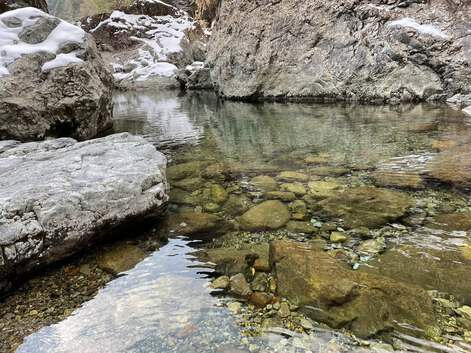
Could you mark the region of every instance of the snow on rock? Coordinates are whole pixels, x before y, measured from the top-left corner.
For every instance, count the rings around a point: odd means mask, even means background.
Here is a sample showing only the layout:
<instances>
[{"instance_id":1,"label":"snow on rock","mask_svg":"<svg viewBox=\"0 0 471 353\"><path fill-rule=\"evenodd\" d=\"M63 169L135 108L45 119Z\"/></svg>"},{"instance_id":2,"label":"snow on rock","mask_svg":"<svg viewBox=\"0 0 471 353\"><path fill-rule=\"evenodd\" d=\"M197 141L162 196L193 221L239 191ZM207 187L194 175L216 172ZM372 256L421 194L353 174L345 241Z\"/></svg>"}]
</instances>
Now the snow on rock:
<instances>
[{"instance_id":1,"label":"snow on rock","mask_svg":"<svg viewBox=\"0 0 471 353\"><path fill-rule=\"evenodd\" d=\"M114 11L109 18L99 23L97 27L91 30L91 34L104 26L108 26L136 34L130 37L134 41L142 43L142 45L138 50L138 54L136 58L128 62L126 66L132 69L125 72L115 72L115 79L119 81L126 80L144 81L156 76L167 77L175 76L177 69L175 65L168 62L171 58L171 56L182 51L182 42L186 36L186 31L192 29L194 25L193 20L187 16L178 17L168 16L163 16L153 17L142 15L133 15L118 11Z\"/></svg>"},{"instance_id":2,"label":"snow on rock","mask_svg":"<svg viewBox=\"0 0 471 353\"><path fill-rule=\"evenodd\" d=\"M449 38L441 29L433 25L427 24L419 24L415 19L406 17L401 19L390 22L388 24L389 27L406 27L414 29L421 34L428 35L445 40Z\"/></svg>"},{"instance_id":3,"label":"snow on rock","mask_svg":"<svg viewBox=\"0 0 471 353\"><path fill-rule=\"evenodd\" d=\"M135 0L129 7L123 8L106 15L98 15L91 18L82 19L82 27L93 35L100 47L105 49L104 57L112 66L117 85L123 88L135 87L135 83L140 82L139 86L144 86L144 81L149 81L148 85L161 84L167 87L176 87L180 84L176 80L178 68L182 68L196 60L203 60L204 44L207 35L186 12L159 0ZM163 14L159 15L151 15L159 12Z\"/></svg>"},{"instance_id":4,"label":"snow on rock","mask_svg":"<svg viewBox=\"0 0 471 353\"><path fill-rule=\"evenodd\" d=\"M6 12L0 15L0 76L4 76L9 74L8 66L23 55L45 52L53 54L55 58L43 64L42 70L46 71L56 68L84 61L77 56L78 52L74 51L66 53L60 53L63 49L65 45L78 44L79 47L83 47L85 42L86 33L80 28L64 21L58 19L45 13L38 9L32 7L28 7ZM44 38L40 37L42 33L34 33L40 29L35 27L40 21L49 23L53 30L49 33L44 33Z\"/></svg>"}]
</instances>

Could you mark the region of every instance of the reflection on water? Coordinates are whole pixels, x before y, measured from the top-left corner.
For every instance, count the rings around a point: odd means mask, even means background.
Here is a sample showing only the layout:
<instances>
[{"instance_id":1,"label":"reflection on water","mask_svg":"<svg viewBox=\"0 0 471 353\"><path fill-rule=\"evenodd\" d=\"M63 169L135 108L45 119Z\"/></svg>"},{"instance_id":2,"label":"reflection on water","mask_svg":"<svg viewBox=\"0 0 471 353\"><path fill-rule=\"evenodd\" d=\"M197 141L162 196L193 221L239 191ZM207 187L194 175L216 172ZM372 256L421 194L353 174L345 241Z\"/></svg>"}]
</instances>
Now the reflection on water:
<instances>
[{"instance_id":1,"label":"reflection on water","mask_svg":"<svg viewBox=\"0 0 471 353\"><path fill-rule=\"evenodd\" d=\"M191 255L192 249L189 242L178 238L170 240L169 244L143 261L123 276L112 281L92 300L86 303L70 317L61 323L45 328L27 338L16 353L147 353L151 352L218 353L240 353L253 351L255 346L257 352L286 352L289 347L299 347L299 351L330 352L335 348L335 352L367 352L363 349L353 347L351 341L346 337L331 331L318 329L316 334L304 337L298 334L281 330L281 335L275 331L260 338L247 339L243 337L235 319L216 297L211 295L205 274L208 270L206 265L195 260Z\"/></svg>"},{"instance_id":2,"label":"reflection on water","mask_svg":"<svg viewBox=\"0 0 471 353\"><path fill-rule=\"evenodd\" d=\"M348 172L374 169L381 172L417 175L426 172L427 163L437 154L436 141L450 141L460 144L469 142L470 128L464 124L462 114L441 106L364 106L278 103L252 104L219 101L212 93L180 96L164 92L118 93L115 98L115 132L127 131L141 135L169 154L172 160L186 161L200 157L231 163L255 166L268 166L275 171L290 164L294 168L307 154L328 155L330 166L346 168ZM221 304L224 299L212 296L205 275L208 266L191 258L192 247L185 239L172 239L170 243L138 265L126 275L111 282L92 300L63 322L46 328L29 337L19 349L18 353L69 352L91 353L106 352L323 352L385 352L379 349L360 347L351 339L335 331L316 328L310 336L285 331L269 333L261 337L249 338L242 335L236 318ZM470 281L463 281L471 271L471 249L466 259L462 255L462 247L470 245L467 233L421 226L406 236L387 239L392 249L361 267L359 271L370 271L419 285L425 288L449 291L467 303L471 303ZM424 352L466 352L460 348L450 348L403 335L401 348Z\"/></svg>"},{"instance_id":3,"label":"reflection on water","mask_svg":"<svg viewBox=\"0 0 471 353\"><path fill-rule=\"evenodd\" d=\"M336 157L337 162L351 164L359 163L371 165L383 160L429 149L431 138L459 134L464 135L463 130L462 114L443 107L436 107L424 105L404 106L365 106L333 105L302 103L294 104L272 103L249 104L238 102L220 102L213 94L205 93L179 97L171 93L161 92L155 93L143 92L135 93L129 92L115 96L115 131L128 131L138 134L142 134L162 148L189 143L192 144L210 139L223 158L241 161L267 159L295 151L309 150L315 152L328 152Z\"/></svg>"}]
</instances>

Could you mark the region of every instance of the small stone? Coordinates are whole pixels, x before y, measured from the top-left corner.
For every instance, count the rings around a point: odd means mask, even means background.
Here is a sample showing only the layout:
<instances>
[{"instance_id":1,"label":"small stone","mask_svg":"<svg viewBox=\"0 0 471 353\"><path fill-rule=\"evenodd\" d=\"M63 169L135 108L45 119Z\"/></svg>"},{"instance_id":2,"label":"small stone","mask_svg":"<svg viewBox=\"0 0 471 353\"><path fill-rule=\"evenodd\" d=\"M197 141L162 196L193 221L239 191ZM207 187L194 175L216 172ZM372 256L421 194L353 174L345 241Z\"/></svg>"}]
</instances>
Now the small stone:
<instances>
[{"instance_id":1,"label":"small stone","mask_svg":"<svg viewBox=\"0 0 471 353\"><path fill-rule=\"evenodd\" d=\"M30 316L36 316L40 313L36 310L31 310L29 313Z\"/></svg>"},{"instance_id":2,"label":"small stone","mask_svg":"<svg viewBox=\"0 0 471 353\"><path fill-rule=\"evenodd\" d=\"M227 308L234 314L240 314L242 308L242 304L239 302L232 302L228 304L227 303Z\"/></svg>"},{"instance_id":3,"label":"small stone","mask_svg":"<svg viewBox=\"0 0 471 353\"><path fill-rule=\"evenodd\" d=\"M307 184L309 189L310 195L318 199L323 199L329 197L330 197L341 191L340 189L341 185L336 182L332 181L314 181Z\"/></svg>"},{"instance_id":4,"label":"small stone","mask_svg":"<svg viewBox=\"0 0 471 353\"><path fill-rule=\"evenodd\" d=\"M268 305L271 301L273 297L272 295L262 292L253 292L249 297L249 302L256 306L257 307L262 308Z\"/></svg>"},{"instance_id":5,"label":"small stone","mask_svg":"<svg viewBox=\"0 0 471 353\"><path fill-rule=\"evenodd\" d=\"M117 244L110 249L101 253L97 257L97 263L100 268L113 274L118 274L125 271L129 270L144 259L146 255L143 250L138 247L134 245L126 244Z\"/></svg>"},{"instance_id":6,"label":"small stone","mask_svg":"<svg viewBox=\"0 0 471 353\"><path fill-rule=\"evenodd\" d=\"M246 280L244 275L241 273L235 275L230 278L230 290L233 294L238 296L245 297L251 294L252 292L249 285Z\"/></svg>"},{"instance_id":7,"label":"small stone","mask_svg":"<svg viewBox=\"0 0 471 353\"><path fill-rule=\"evenodd\" d=\"M285 181L293 181L306 182L309 180L309 176L306 174L298 172L290 171L285 171L278 174L277 179Z\"/></svg>"},{"instance_id":8,"label":"small stone","mask_svg":"<svg viewBox=\"0 0 471 353\"><path fill-rule=\"evenodd\" d=\"M217 184L213 184L210 188L210 196L212 201L217 204L222 204L226 202L229 196L227 192L221 185Z\"/></svg>"},{"instance_id":9,"label":"small stone","mask_svg":"<svg viewBox=\"0 0 471 353\"><path fill-rule=\"evenodd\" d=\"M227 276L222 276L217 278L212 282L211 287L215 289L224 289L224 290L228 288L230 284L230 278Z\"/></svg>"},{"instance_id":10,"label":"small stone","mask_svg":"<svg viewBox=\"0 0 471 353\"><path fill-rule=\"evenodd\" d=\"M332 232L330 236L330 241L336 243L342 243L347 241L348 239L348 238L344 233L335 231L336 232Z\"/></svg>"},{"instance_id":11,"label":"small stone","mask_svg":"<svg viewBox=\"0 0 471 353\"><path fill-rule=\"evenodd\" d=\"M311 321L305 318L301 318L300 323L300 324L304 329L309 330L313 330L314 328L314 327Z\"/></svg>"},{"instance_id":12,"label":"small stone","mask_svg":"<svg viewBox=\"0 0 471 353\"><path fill-rule=\"evenodd\" d=\"M289 221L286 227L287 230L293 233L314 234L317 230L318 229L311 224L307 222L297 221Z\"/></svg>"},{"instance_id":13,"label":"small stone","mask_svg":"<svg viewBox=\"0 0 471 353\"><path fill-rule=\"evenodd\" d=\"M285 205L279 201L272 200L268 201L265 201L250 209L239 218L241 228L245 230L252 231L274 230L283 227L290 220L290 213L286 205Z\"/></svg>"},{"instance_id":14,"label":"small stone","mask_svg":"<svg viewBox=\"0 0 471 353\"><path fill-rule=\"evenodd\" d=\"M291 312L288 303L284 302L283 301L280 305L278 312L278 315L282 318L286 318L290 316L291 314Z\"/></svg>"},{"instance_id":15,"label":"small stone","mask_svg":"<svg viewBox=\"0 0 471 353\"><path fill-rule=\"evenodd\" d=\"M207 203L209 204L205 204L203 208L204 208L205 211L212 213L218 212L220 210L220 206L216 203Z\"/></svg>"},{"instance_id":16,"label":"small stone","mask_svg":"<svg viewBox=\"0 0 471 353\"><path fill-rule=\"evenodd\" d=\"M296 182L298 183L286 183L281 185L281 189L284 191L289 192L291 192L298 196L302 196L306 194L306 190L303 184Z\"/></svg>"},{"instance_id":17,"label":"small stone","mask_svg":"<svg viewBox=\"0 0 471 353\"><path fill-rule=\"evenodd\" d=\"M271 200L280 200L286 202L288 202L296 200L296 196L294 193L290 192L276 191L271 191L273 192L269 192L265 193L265 195L266 199Z\"/></svg>"},{"instance_id":18,"label":"small stone","mask_svg":"<svg viewBox=\"0 0 471 353\"><path fill-rule=\"evenodd\" d=\"M261 175L262 176L257 176L251 179L250 184L251 184L258 189L264 191L268 192L269 191L273 191L278 190L278 185L275 179L269 176L265 176Z\"/></svg>"},{"instance_id":19,"label":"small stone","mask_svg":"<svg viewBox=\"0 0 471 353\"><path fill-rule=\"evenodd\" d=\"M372 239L365 241L359 245L358 250L361 253L369 255L373 255L381 253L386 249L386 244L384 238L375 238L377 239Z\"/></svg>"}]
</instances>

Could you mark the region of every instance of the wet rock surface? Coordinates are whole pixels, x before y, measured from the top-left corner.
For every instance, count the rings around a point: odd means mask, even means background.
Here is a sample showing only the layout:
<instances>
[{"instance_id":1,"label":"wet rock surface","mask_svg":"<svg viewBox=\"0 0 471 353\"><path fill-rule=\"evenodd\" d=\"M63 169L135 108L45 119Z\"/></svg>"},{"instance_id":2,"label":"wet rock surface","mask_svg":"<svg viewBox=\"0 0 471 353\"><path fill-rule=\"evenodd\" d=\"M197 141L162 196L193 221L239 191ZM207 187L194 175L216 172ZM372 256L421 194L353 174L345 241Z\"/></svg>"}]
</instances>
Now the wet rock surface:
<instances>
[{"instance_id":1,"label":"wet rock surface","mask_svg":"<svg viewBox=\"0 0 471 353\"><path fill-rule=\"evenodd\" d=\"M431 298L420 288L390 280L385 277L366 276L348 269L339 262L323 252L310 249L299 244L287 242L273 242L270 249L270 260L275 270L279 294L293 301L296 305L305 306L308 314L316 320L325 322L334 327L348 327L357 335L361 337L367 337L387 329L396 323L407 323L423 328L434 324L434 318Z\"/></svg>"},{"instance_id":2,"label":"wet rock surface","mask_svg":"<svg viewBox=\"0 0 471 353\"><path fill-rule=\"evenodd\" d=\"M159 217L168 198L165 174L166 158L144 139L124 133L79 143L69 138L22 144L9 141L2 142L3 149L0 155L1 192L0 215L0 243L2 250L0 273L2 279L24 273L45 264L59 260L106 236L112 236L127 222Z\"/></svg>"},{"instance_id":3,"label":"wet rock surface","mask_svg":"<svg viewBox=\"0 0 471 353\"><path fill-rule=\"evenodd\" d=\"M411 1L406 3L399 1L372 3L368 1L350 1L339 3L316 1L286 1L274 3L268 0L254 3L248 0L223 2L210 45L209 56L212 77L220 94L228 98L243 99L317 98L326 100L339 99L373 101L400 101L445 99L459 93L469 94L469 69L467 65L470 42L465 33L470 29L466 19L469 15L469 6L461 2L437 1L433 2Z\"/></svg>"},{"instance_id":4,"label":"wet rock surface","mask_svg":"<svg viewBox=\"0 0 471 353\"><path fill-rule=\"evenodd\" d=\"M370 187L359 187L361 188L351 189L320 202L320 206L322 210L332 216L343 219L345 225L350 228L361 227L376 228L395 220L403 216L408 208L412 206L412 200L405 194L395 191L385 189Z\"/></svg>"},{"instance_id":5,"label":"wet rock surface","mask_svg":"<svg viewBox=\"0 0 471 353\"><path fill-rule=\"evenodd\" d=\"M0 138L5 139L11 138L24 141L39 140L48 137L71 137L81 140L95 137L112 126L112 77L98 52L94 40L79 28L60 20L41 11L30 8L24 8L0 14L0 32L6 35L4 58L0 65ZM17 21L18 23L8 25L9 21Z\"/></svg>"}]
</instances>

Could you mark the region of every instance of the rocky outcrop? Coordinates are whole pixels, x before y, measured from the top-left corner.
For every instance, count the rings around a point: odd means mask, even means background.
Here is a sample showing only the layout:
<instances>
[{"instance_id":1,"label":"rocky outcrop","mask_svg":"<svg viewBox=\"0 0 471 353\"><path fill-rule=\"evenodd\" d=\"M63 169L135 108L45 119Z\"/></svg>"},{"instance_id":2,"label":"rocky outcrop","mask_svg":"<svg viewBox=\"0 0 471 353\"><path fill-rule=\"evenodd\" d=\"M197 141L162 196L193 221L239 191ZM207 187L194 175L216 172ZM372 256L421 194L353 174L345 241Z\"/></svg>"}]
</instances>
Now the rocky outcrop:
<instances>
[{"instance_id":1,"label":"rocky outcrop","mask_svg":"<svg viewBox=\"0 0 471 353\"><path fill-rule=\"evenodd\" d=\"M82 19L82 28L93 35L103 53L105 59L113 69L117 86L124 89L135 88L176 88L180 85L177 79L178 70L184 68L196 61L204 61L206 35L201 27L185 12L178 8L160 1L146 0L134 0L130 5L109 13L100 14L88 17Z\"/></svg>"},{"instance_id":2,"label":"rocky outcrop","mask_svg":"<svg viewBox=\"0 0 471 353\"><path fill-rule=\"evenodd\" d=\"M39 9L45 12L48 12L48 5L46 1L47 0L0 0L0 14L8 11L24 7L34 7Z\"/></svg>"},{"instance_id":3,"label":"rocky outcrop","mask_svg":"<svg viewBox=\"0 0 471 353\"><path fill-rule=\"evenodd\" d=\"M111 95L112 77L102 61L92 38L79 28L31 7L6 12L0 15L0 42L2 49L0 60L0 139L11 138L24 141L43 139L47 137L72 137L80 140L94 137L112 126L112 99Z\"/></svg>"},{"instance_id":4,"label":"rocky outcrop","mask_svg":"<svg viewBox=\"0 0 471 353\"><path fill-rule=\"evenodd\" d=\"M349 329L356 335L360 337L368 337L380 332L399 326L412 325L421 329L428 330L434 323L434 315L432 301L425 290L410 284L395 281L388 278L358 271L353 271L338 260L321 250L315 249L299 243L284 241L276 241L270 244L270 261L276 276L278 294L288 299L300 307L315 320L326 323L335 328L345 327Z\"/></svg>"},{"instance_id":5,"label":"rocky outcrop","mask_svg":"<svg viewBox=\"0 0 471 353\"><path fill-rule=\"evenodd\" d=\"M218 21L213 33L208 55L212 78L220 94L228 98L241 99L314 98L328 100L388 101L443 100L456 94L469 94L471 85L470 53L471 49L470 24L471 8L463 2L442 0L426 1L419 0L405 1L376 1L350 0L341 2L313 0L254 1L246 0L227 0L222 3Z\"/></svg>"},{"instance_id":6,"label":"rocky outcrop","mask_svg":"<svg viewBox=\"0 0 471 353\"><path fill-rule=\"evenodd\" d=\"M24 273L38 267L61 259L107 236L116 236L119 228L128 223L159 216L162 207L168 200L165 174L166 158L142 138L124 133L79 143L69 137L41 142L32 142L24 144L14 141L4 141L0 143L0 282Z\"/></svg>"}]
</instances>

